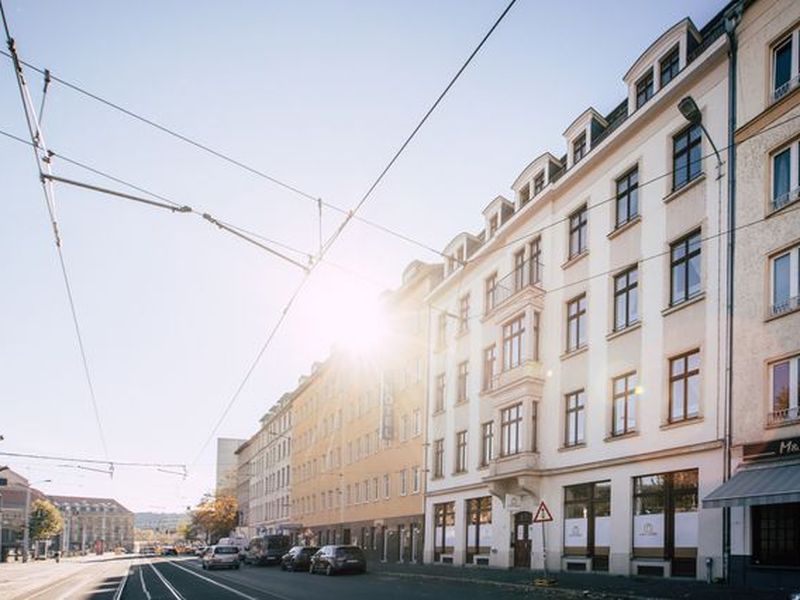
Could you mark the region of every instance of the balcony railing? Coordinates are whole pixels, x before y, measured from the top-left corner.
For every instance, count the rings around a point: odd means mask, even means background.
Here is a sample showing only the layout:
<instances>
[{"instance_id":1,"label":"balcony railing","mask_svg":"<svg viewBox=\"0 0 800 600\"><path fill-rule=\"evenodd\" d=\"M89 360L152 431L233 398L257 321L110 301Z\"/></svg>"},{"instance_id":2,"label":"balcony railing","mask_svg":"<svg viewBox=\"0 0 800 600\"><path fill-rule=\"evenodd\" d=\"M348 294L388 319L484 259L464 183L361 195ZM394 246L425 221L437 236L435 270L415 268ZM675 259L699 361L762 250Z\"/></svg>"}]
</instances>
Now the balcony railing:
<instances>
[{"instance_id":1,"label":"balcony railing","mask_svg":"<svg viewBox=\"0 0 800 600\"><path fill-rule=\"evenodd\" d=\"M773 95L773 103L785 96L796 87L800 84L800 73L790 79L785 83L780 86L774 90Z\"/></svg>"},{"instance_id":2,"label":"balcony railing","mask_svg":"<svg viewBox=\"0 0 800 600\"><path fill-rule=\"evenodd\" d=\"M794 406L774 411L768 414L768 425L773 425L800 420L800 406Z\"/></svg>"},{"instance_id":3,"label":"balcony railing","mask_svg":"<svg viewBox=\"0 0 800 600\"><path fill-rule=\"evenodd\" d=\"M541 287L541 279L542 263L528 259L509 273L496 282L494 290L492 292L492 303L491 308L496 309L511 298L521 291L528 288L535 288L543 291Z\"/></svg>"},{"instance_id":4,"label":"balcony railing","mask_svg":"<svg viewBox=\"0 0 800 600\"><path fill-rule=\"evenodd\" d=\"M777 211L788 205L796 200L800 199L800 186L790 191L773 198L772 203L772 211Z\"/></svg>"},{"instance_id":5,"label":"balcony railing","mask_svg":"<svg viewBox=\"0 0 800 600\"><path fill-rule=\"evenodd\" d=\"M770 308L770 316L777 316L800 308L800 296L793 296L784 301L774 304Z\"/></svg>"},{"instance_id":6,"label":"balcony railing","mask_svg":"<svg viewBox=\"0 0 800 600\"><path fill-rule=\"evenodd\" d=\"M482 392L487 393L505 387L525 378L541 378L541 371L542 367L540 362L526 357L522 362L507 369L497 372L489 379L484 382Z\"/></svg>"}]
</instances>

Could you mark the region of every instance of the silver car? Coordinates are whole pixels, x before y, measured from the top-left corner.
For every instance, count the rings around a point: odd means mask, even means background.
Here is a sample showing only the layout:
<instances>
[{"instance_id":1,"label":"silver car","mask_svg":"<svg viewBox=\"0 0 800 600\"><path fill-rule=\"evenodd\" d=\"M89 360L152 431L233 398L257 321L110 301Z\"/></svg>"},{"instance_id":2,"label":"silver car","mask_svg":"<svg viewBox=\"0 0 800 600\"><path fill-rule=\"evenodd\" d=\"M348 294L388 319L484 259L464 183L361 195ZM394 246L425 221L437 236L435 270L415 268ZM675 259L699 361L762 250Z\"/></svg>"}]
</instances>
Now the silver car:
<instances>
[{"instance_id":1,"label":"silver car","mask_svg":"<svg viewBox=\"0 0 800 600\"><path fill-rule=\"evenodd\" d=\"M213 568L230 568L239 569L240 565L239 560L239 550L237 546L223 545L217 545L208 548L202 557L202 568L209 570Z\"/></svg>"}]
</instances>

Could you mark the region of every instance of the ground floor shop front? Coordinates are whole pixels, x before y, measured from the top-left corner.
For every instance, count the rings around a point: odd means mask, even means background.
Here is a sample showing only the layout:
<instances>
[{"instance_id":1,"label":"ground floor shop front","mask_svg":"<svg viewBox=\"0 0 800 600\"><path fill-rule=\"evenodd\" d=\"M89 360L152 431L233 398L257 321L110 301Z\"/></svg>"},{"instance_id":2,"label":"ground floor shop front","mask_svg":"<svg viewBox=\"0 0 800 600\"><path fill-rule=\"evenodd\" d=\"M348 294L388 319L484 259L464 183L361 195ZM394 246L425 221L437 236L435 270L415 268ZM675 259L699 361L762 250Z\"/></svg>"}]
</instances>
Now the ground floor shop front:
<instances>
[{"instance_id":1,"label":"ground floor shop front","mask_svg":"<svg viewBox=\"0 0 800 600\"><path fill-rule=\"evenodd\" d=\"M357 545L363 549L369 561L396 562L422 562L424 532L424 517L419 515L323 525L308 526L301 528L295 535L295 542L307 545L321 546L329 544L350 544Z\"/></svg>"},{"instance_id":2,"label":"ground floor shop front","mask_svg":"<svg viewBox=\"0 0 800 600\"><path fill-rule=\"evenodd\" d=\"M722 509L701 509L699 499L722 483L722 451L718 444L707 444L643 460L602 464L589 468L522 474L503 481L487 481L479 485L429 491L426 502L425 562L509 568L543 569L545 564L550 571L589 571L628 575L642 575L706 579L722 577ZM553 521L542 524L533 521L541 502L545 502Z\"/></svg>"}]
</instances>

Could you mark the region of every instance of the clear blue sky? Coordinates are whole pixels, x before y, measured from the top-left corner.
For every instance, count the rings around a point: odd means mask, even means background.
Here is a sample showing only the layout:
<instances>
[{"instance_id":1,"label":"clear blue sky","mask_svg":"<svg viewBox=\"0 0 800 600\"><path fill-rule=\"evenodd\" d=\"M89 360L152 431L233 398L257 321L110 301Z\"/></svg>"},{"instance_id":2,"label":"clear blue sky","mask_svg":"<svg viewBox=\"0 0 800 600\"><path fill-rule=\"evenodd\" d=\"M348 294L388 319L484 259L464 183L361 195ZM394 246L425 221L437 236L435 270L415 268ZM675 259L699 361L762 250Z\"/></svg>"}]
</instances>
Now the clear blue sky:
<instances>
[{"instance_id":1,"label":"clear blue sky","mask_svg":"<svg viewBox=\"0 0 800 600\"><path fill-rule=\"evenodd\" d=\"M4 1L21 57L344 208L354 204L505 6L502 1L204 2ZM152 210L85 191L59 187L57 201L66 254L111 459L191 463L301 276L297 269L212 228L197 217ZM365 207L363 215L441 249L457 232L481 230L481 209L499 193L510 197L509 185L529 161L543 151L564 153L563 130L590 105L605 114L626 96L621 76L657 36L686 15L700 28L725 4L720 0L550 2L520 0ZM31 150L0 136L0 428L0 450L103 458ZM286 243L313 251L316 243L315 205L56 84L50 90L43 121L49 144L56 151ZM304 293L218 434L246 438L257 429L257 418L317 360L325 357L334 335L330 298L377 294L383 286L396 286L402 268L413 259L436 260L423 250L354 222L329 257L367 276L370 281L325 266ZM210 445L186 482L165 473L119 469L113 481L99 474L23 460L6 461L31 479L53 479L41 489L62 494L113 495L134 510L179 510L213 487L214 444ZM23 116L10 61L0 56L0 129L25 136ZM110 185L94 176L56 160L57 174ZM328 233L341 216L327 211L323 222ZM42 77L28 73L38 103Z\"/></svg>"}]
</instances>

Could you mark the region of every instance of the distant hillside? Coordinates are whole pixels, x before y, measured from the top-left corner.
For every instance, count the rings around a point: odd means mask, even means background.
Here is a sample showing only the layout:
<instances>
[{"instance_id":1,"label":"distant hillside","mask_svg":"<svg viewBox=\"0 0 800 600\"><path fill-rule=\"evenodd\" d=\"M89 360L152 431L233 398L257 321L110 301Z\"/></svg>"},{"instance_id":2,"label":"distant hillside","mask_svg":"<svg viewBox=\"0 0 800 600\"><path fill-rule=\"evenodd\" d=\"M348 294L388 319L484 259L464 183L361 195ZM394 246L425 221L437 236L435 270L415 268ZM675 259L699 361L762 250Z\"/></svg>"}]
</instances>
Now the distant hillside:
<instances>
[{"instance_id":1,"label":"distant hillside","mask_svg":"<svg viewBox=\"0 0 800 600\"><path fill-rule=\"evenodd\" d=\"M188 520L187 514L181 513L165 513L144 512L140 513L135 513L135 521L134 526L138 529L164 529L175 530L179 522Z\"/></svg>"}]
</instances>

